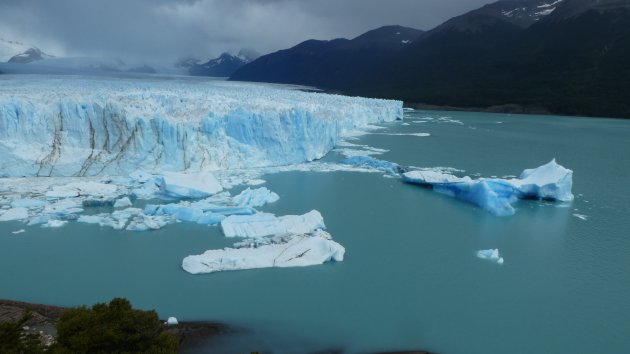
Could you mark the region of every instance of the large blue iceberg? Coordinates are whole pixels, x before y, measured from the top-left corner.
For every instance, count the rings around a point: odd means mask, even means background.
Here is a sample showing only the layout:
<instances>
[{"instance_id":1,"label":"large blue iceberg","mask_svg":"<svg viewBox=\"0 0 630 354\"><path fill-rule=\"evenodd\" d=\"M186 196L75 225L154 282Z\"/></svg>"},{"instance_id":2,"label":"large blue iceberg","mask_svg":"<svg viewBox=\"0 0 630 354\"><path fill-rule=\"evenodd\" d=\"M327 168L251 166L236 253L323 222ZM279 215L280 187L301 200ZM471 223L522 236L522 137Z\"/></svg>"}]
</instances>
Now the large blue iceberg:
<instances>
[{"instance_id":1,"label":"large blue iceberg","mask_svg":"<svg viewBox=\"0 0 630 354\"><path fill-rule=\"evenodd\" d=\"M515 214L513 203L519 199L539 199L554 200L566 202L573 200L572 187L572 178L573 172L556 163L555 159L538 168L524 170L518 178L509 179L489 178L481 178L474 180L469 177L457 177L451 174L433 170L425 170L411 171L403 174L403 179L409 183L430 186L436 191L474 204L496 215L503 216L509 216Z\"/></svg>"}]
</instances>

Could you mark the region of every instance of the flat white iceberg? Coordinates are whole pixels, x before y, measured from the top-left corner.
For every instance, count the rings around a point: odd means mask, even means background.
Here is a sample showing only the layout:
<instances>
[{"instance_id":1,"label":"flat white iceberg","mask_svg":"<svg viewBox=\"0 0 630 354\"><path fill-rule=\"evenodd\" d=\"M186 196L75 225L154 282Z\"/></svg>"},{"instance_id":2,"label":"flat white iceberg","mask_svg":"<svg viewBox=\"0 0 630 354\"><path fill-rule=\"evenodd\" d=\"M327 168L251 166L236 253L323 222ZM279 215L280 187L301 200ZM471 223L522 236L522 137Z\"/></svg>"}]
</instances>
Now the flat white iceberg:
<instances>
[{"instance_id":1,"label":"flat white iceberg","mask_svg":"<svg viewBox=\"0 0 630 354\"><path fill-rule=\"evenodd\" d=\"M28 209L23 207L20 207L16 208L12 208L7 210L3 213L0 216L0 221L14 221L27 219L29 217L28 210Z\"/></svg>"},{"instance_id":2,"label":"flat white iceberg","mask_svg":"<svg viewBox=\"0 0 630 354\"><path fill-rule=\"evenodd\" d=\"M226 237L260 238L273 235L292 234L305 234L310 233L318 229L326 229L322 215L316 209L303 215L291 215L276 217L275 215L266 213L259 213L252 215L239 215L229 216L221 222L222 231Z\"/></svg>"},{"instance_id":3,"label":"flat white iceberg","mask_svg":"<svg viewBox=\"0 0 630 354\"><path fill-rule=\"evenodd\" d=\"M557 164L555 159L549 163L534 169L527 169L517 178L508 179L492 178L481 178L474 180L469 177L457 177L447 172L434 170L412 171L403 174L403 179L409 183L431 186L435 191L472 203L496 215L503 216L513 215L515 210L512 204L518 199L540 199L564 201L564 202L573 200L572 189L572 171Z\"/></svg>"},{"instance_id":4,"label":"flat white iceberg","mask_svg":"<svg viewBox=\"0 0 630 354\"><path fill-rule=\"evenodd\" d=\"M220 250L210 250L201 255L194 255L184 258L182 266L185 271L193 274L210 273L222 271L277 267L302 267L322 264L331 261L343 261L345 250L343 246L331 240L329 235L324 232L319 232L314 235L298 235L293 237L286 243L264 245L256 248L227 248Z\"/></svg>"},{"instance_id":5,"label":"flat white iceberg","mask_svg":"<svg viewBox=\"0 0 630 354\"><path fill-rule=\"evenodd\" d=\"M101 183L88 181L89 182L75 182L60 186L56 186L50 191L46 193L46 197L50 199L56 199L76 197L89 196L103 198L115 196L117 195L117 186L110 184Z\"/></svg>"},{"instance_id":6,"label":"flat white iceberg","mask_svg":"<svg viewBox=\"0 0 630 354\"><path fill-rule=\"evenodd\" d=\"M116 201L113 206L115 207L113 208L125 208L130 207L133 205L131 201L128 197L124 197L117 200Z\"/></svg>"},{"instance_id":7,"label":"flat white iceberg","mask_svg":"<svg viewBox=\"0 0 630 354\"><path fill-rule=\"evenodd\" d=\"M355 156L347 158L341 161L342 164L370 168L397 175L401 172L401 168L398 164L391 162L383 160L376 159L368 156Z\"/></svg>"}]
</instances>

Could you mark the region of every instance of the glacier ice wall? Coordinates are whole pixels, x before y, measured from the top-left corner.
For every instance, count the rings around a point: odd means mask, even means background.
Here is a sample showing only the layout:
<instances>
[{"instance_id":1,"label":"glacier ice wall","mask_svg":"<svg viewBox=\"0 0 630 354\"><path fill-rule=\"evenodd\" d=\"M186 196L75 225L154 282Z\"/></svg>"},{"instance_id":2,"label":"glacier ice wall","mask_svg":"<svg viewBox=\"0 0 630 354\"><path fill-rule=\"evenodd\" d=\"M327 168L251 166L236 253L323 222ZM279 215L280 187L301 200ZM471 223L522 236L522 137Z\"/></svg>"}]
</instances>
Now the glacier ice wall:
<instances>
[{"instance_id":1,"label":"glacier ice wall","mask_svg":"<svg viewBox=\"0 0 630 354\"><path fill-rule=\"evenodd\" d=\"M149 171L200 171L275 166L311 161L323 157L345 135L370 124L402 118L402 102L360 98L304 92L276 86L215 81L165 79L155 80L67 77L43 77L9 76L1 78L0 91L0 176L73 176L124 175L138 169Z\"/></svg>"}]
</instances>

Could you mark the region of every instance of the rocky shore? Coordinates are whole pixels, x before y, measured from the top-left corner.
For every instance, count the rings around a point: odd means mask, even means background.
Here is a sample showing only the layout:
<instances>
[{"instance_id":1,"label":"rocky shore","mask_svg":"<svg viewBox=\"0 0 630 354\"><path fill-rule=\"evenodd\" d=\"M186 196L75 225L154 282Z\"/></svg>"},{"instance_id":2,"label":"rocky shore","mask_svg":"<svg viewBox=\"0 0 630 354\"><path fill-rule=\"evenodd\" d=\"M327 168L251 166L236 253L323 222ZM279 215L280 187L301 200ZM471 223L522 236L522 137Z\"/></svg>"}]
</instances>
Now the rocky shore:
<instances>
[{"instance_id":1,"label":"rocky shore","mask_svg":"<svg viewBox=\"0 0 630 354\"><path fill-rule=\"evenodd\" d=\"M0 323L13 322L20 320L27 310L31 310L31 317L22 328L29 333L38 334L43 343L47 344L51 344L56 336L56 326L57 322L66 308L62 307L39 304L35 304L9 300L0 300ZM195 348L213 338L231 334L238 332L239 330L223 324L208 322L179 322L177 325L169 326L166 331L179 339L180 345L180 352L185 353L190 353L195 352ZM431 354L430 352L424 351L402 351L398 352L383 352L374 354ZM316 354L344 354L345 350L337 349L313 353ZM273 353L261 352L260 354L271 354Z\"/></svg>"},{"instance_id":2,"label":"rocky shore","mask_svg":"<svg viewBox=\"0 0 630 354\"><path fill-rule=\"evenodd\" d=\"M23 302L8 300L0 300L0 323L13 322L18 321L30 309L32 317L28 320L23 328L27 332L39 335L43 343L48 344L53 342L56 335L56 326L57 322L66 308L62 307L39 304L34 304ZM206 340L214 336L223 335L234 331L227 326L219 323L201 322L181 322L177 325L168 327L166 331L179 339L181 351L185 351L198 345L201 341Z\"/></svg>"}]
</instances>

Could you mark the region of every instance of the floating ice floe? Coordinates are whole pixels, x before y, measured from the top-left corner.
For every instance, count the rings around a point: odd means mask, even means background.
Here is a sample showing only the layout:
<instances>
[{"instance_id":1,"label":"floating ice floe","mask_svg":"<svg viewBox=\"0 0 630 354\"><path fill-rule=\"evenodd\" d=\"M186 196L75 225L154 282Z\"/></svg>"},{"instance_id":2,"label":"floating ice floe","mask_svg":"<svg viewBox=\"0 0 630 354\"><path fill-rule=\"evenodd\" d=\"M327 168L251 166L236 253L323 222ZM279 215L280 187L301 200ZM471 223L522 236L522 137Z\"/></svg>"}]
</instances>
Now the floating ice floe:
<instances>
[{"instance_id":1,"label":"floating ice floe","mask_svg":"<svg viewBox=\"0 0 630 354\"><path fill-rule=\"evenodd\" d=\"M12 234L16 234L14 235L25 233L26 231L25 229L22 229L14 231L13 230Z\"/></svg>"},{"instance_id":2,"label":"floating ice floe","mask_svg":"<svg viewBox=\"0 0 630 354\"><path fill-rule=\"evenodd\" d=\"M505 262L504 261L503 257L501 257L498 249L490 249L486 250L481 250L477 252L477 257L483 259L494 262L500 265L501 265Z\"/></svg>"},{"instance_id":3,"label":"floating ice floe","mask_svg":"<svg viewBox=\"0 0 630 354\"><path fill-rule=\"evenodd\" d=\"M324 221L322 216L316 209L303 215L291 215L276 217L275 215L267 213L259 213L251 215L236 215L225 218L221 223L221 227L224 234L227 237L258 238L275 235L290 234L307 234L312 232L317 229L325 229Z\"/></svg>"},{"instance_id":4,"label":"floating ice floe","mask_svg":"<svg viewBox=\"0 0 630 354\"><path fill-rule=\"evenodd\" d=\"M29 216L28 209L23 207L19 207L15 208L9 209L3 212L0 216L0 221L14 221L27 219Z\"/></svg>"},{"instance_id":5,"label":"floating ice floe","mask_svg":"<svg viewBox=\"0 0 630 354\"><path fill-rule=\"evenodd\" d=\"M252 189L248 188L240 193L238 196L233 197L233 201L239 206L244 207L260 207L277 201L281 198L277 194L264 187L256 189Z\"/></svg>"},{"instance_id":6,"label":"floating ice floe","mask_svg":"<svg viewBox=\"0 0 630 354\"><path fill-rule=\"evenodd\" d=\"M504 216L512 215L516 212L512 204L518 199L544 199L561 201L565 202L573 200L572 190L572 171L557 164L555 159L547 164L534 169L526 170L516 179L481 178L474 180L469 177L457 177L451 174L437 171L412 171L403 174L403 179L409 183L431 186L435 191L472 203L497 215Z\"/></svg>"},{"instance_id":7,"label":"floating ice floe","mask_svg":"<svg viewBox=\"0 0 630 354\"><path fill-rule=\"evenodd\" d=\"M345 250L343 246L331 240L330 235L324 231L318 230L310 234L288 236L288 241L273 242L257 247L233 248L227 248L220 250L210 250L201 255L194 255L184 258L182 266L185 271L193 274L210 273L223 271L278 267L298 267L318 265L331 261L343 261Z\"/></svg>"},{"instance_id":8,"label":"floating ice floe","mask_svg":"<svg viewBox=\"0 0 630 354\"><path fill-rule=\"evenodd\" d=\"M372 135L377 135L396 136L406 136L425 137L429 137L432 135L429 133L369 133Z\"/></svg>"},{"instance_id":9,"label":"floating ice floe","mask_svg":"<svg viewBox=\"0 0 630 354\"><path fill-rule=\"evenodd\" d=\"M401 172L401 168L398 164L391 162L383 160L379 160L368 156L355 156L342 160L341 163L343 164L355 166L366 167L374 169L393 174L397 174Z\"/></svg>"},{"instance_id":10,"label":"floating ice floe","mask_svg":"<svg viewBox=\"0 0 630 354\"><path fill-rule=\"evenodd\" d=\"M246 184L250 186L258 186L266 183L266 181L262 179L252 179L246 182Z\"/></svg>"},{"instance_id":11,"label":"floating ice floe","mask_svg":"<svg viewBox=\"0 0 630 354\"><path fill-rule=\"evenodd\" d=\"M207 172L187 174L188 173L181 173L167 172L158 178L157 182L162 192L168 196L178 198L204 198L222 191L222 186L212 173Z\"/></svg>"},{"instance_id":12,"label":"floating ice floe","mask_svg":"<svg viewBox=\"0 0 630 354\"><path fill-rule=\"evenodd\" d=\"M130 207L133 205L131 201L128 197L124 197L117 200L116 201L113 206L115 208L125 208Z\"/></svg>"},{"instance_id":13,"label":"floating ice floe","mask_svg":"<svg viewBox=\"0 0 630 354\"><path fill-rule=\"evenodd\" d=\"M573 214L573 216L584 221L587 221L588 220L588 216L587 215L579 214Z\"/></svg>"}]
</instances>

